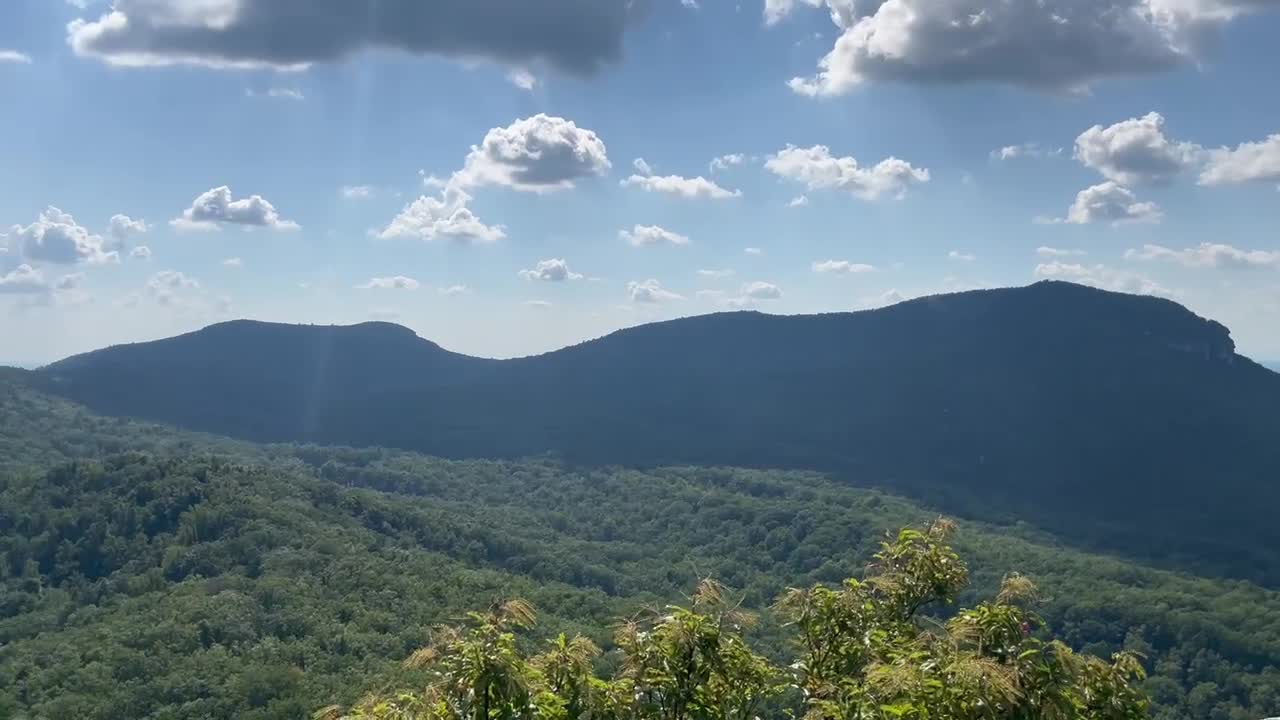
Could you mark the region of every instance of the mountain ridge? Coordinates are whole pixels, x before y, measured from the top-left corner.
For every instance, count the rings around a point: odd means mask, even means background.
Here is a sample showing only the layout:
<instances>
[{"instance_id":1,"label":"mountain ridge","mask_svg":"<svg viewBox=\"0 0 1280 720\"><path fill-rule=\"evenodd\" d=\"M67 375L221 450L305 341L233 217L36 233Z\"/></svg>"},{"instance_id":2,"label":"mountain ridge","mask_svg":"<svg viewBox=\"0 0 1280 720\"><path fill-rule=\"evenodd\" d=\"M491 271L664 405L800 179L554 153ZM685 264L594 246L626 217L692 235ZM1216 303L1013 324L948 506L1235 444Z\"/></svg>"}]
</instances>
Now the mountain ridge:
<instances>
[{"instance_id":1,"label":"mountain ridge","mask_svg":"<svg viewBox=\"0 0 1280 720\"><path fill-rule=\"evenodd\" d=\"M32 373L33 383L106 414L134 416L244 439L396 447L447 457L518 458L553 452L571 463L652 466L684 464L813 469L920 498L948 512L1003 521L1023 519L1098 548L1145 547L1177 564L1231 564L1234 572L1280 582L1280 534L1262 508L1280 500L1273 478L1280 476L1280 377L1236 353L1228 328L1169 301L1051 282L1024 287L932 296L873 311L798 316L722 313L637 326L549 353L510 360L483 359L452 353L398 326L382 323L346 327L226 323L176 338L80 355Z\"/></svg>"}]
</instances>

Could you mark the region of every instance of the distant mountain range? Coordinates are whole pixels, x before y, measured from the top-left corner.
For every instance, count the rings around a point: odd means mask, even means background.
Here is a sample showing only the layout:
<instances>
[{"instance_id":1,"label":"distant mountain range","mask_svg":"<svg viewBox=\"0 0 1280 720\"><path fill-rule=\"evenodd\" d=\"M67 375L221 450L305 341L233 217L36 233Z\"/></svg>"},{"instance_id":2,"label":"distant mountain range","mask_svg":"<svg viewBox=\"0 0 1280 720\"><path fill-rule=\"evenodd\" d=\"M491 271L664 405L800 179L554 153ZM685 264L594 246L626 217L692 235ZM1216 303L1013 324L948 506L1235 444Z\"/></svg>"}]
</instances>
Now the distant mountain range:
<instances>
[{"instance_id":1,"label":"distant mountain range","mask_svg":"<svg viewBox=\"0 0 1280 720\"><path fill-rule=\"evenodd\" d=\"M175 338L100 350L64 360L30 374L33 383L107 414L135 416L246 439L391 446L451 457L514 457L552 452L575 464L708 464L819 469L856 484L881 486L921 498L948 512L1000 521L1025 520L1074 541L1184 567L1280 582L1280 380L1280 376L1235 353L1228 329L1167 300L1113 293L1047 281L1027 287L934 296L868 312L782 317L743 311L644 325L545 355L501 362L452 353L400 326L378 322L346 327L229 322Z\"/></svg>"}]
</instances>

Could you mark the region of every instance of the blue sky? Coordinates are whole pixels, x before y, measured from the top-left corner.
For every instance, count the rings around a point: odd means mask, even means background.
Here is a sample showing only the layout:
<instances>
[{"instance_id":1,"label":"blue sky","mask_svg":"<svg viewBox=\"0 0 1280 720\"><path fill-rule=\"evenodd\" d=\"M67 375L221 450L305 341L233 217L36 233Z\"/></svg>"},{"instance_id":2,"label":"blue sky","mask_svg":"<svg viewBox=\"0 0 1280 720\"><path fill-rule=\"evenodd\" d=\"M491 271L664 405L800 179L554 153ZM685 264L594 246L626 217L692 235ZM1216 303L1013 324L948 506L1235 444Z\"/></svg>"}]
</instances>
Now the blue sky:
<instances>
[{"instance_id":1,"label":"blue sky","mask_svg":"<svg viewBox=\"0 0 1280 720\"><path fill-rule=\"evenodd\" d=\"M854 310L925 294L1054 278L1170 297L1230 326L1243 353L1280 359L1280 94L1273 91L1280 4L1271 0L1047 0L1037 4L960 0L398 0L380 3L303 0L6 0L0 14L0 268L0 361L38 363L108 344L157 338L235 317L320 324L392 319L453 350L509 357L542 352L641 322L742 307L783 314Z\"/></svg>"}]
</instances>

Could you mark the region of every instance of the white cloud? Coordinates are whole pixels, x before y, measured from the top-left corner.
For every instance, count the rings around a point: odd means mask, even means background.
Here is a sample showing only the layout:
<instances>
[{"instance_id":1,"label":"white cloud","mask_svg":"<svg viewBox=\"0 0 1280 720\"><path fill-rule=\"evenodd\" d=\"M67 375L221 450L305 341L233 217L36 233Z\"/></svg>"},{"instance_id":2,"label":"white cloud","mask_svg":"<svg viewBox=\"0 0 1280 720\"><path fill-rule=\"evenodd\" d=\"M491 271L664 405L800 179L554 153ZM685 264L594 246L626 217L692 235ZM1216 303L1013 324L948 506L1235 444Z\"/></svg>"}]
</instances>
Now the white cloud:
<instances>
[{"instance_id":1,"label":"white cloud","mask_svg":"<svg viewBox=\"0 0 1280 720\"><path fill-rule=\"evenodd\" d=\"M700 5L698 0L680 0L682 6L686 8L696 10L700 9Z\"/></svg>"},{"instance_id":2,"label":"white cloud","mask_svg":"<svg viewBox=\"0 0 1280 720\"><path fill-rule=\"evenodd\" d=\"M1068 281L1109 290L1138 294L1170 296L1175 293L1143 275L1115 269L1100 264L1089 266L1058 261L1039 264L1035 267L1034 274L1038 278Z\"/></svg>"},{"instance_id":3,"label":"white cloud","mask_svg":"<svg viewBox=\"0 0 1280 720\"><path fill-rule=\"evenodd\" d=\"M514 68L506 74L507 79L511 84L524 91L532 91L538 84L538 79L527 68Z\"/></svg>"},{"instance_id":4,"label":"white cloud","mask_svg":"<svg viewBox=\"0 0 1280 720\"><path fill-rule=\"evenodd\" d=\"M777 23L797 6L826 7L841 34L830 52L819 61L816 75L791 80L793 91L810 96L843 94L867 82L902 82L926 84L1001 83L1054 91L1083 89L1102 79L1151 73L1195 63L1225 23L1245 12L1263 8L1270 0L1040 0L1033 2L993 2L981 0L766 0L766 22Z\"/></svg>"},{"instance_id":5,"label":"white cloud","mask_svg":"<svg viewBox=\"0 0 1280 720\"><path fill-rule=\"evenodd\" d=\"M79 272L67 274L61 277L53 284L53 289L59 291L69 291L77 289L82 285L86 277L85 273Z\"/></svg>"},{"instance_id":6,"label":"white cloud","mask_svg":"<svg viewBox=\"0 0 1280 720\"><path fill-rule=\"evenodd\" d=\"M68 265L83 262L94 264L118 262L119 253L109 249L103 238L90 232L84 227L79 225L71 215L53 206L49 206L39 216L35 222L25 227L16 225L11 228L8 237L8 243L31 261Z\"/></svg>"},{"instance_id":7,"label":"white cloud","mask_svg":"<svg viewBox=\"0 0 1280 720\"><path fill-rule=\"evenodd\" d=\"M898 304L908 299L896 289L890 289L864 303L863 306L870 308L884 307Z\"/></svg>"},{"instance_id":8,"label":"white cloud","mask_svg":"<svg viewBox=\"0 0 1280 720\"><path fill-rule=\"evenodd\" d=\"M432 174L428 174L423 170L419 170L419 174L422 179L422 186L433 189L441 189L445 188L449 185L449 181Z\"/></svg>"},{"instance_id":9,"label":"white cloud","mask_svg":"<svg viewBox=\"0 0 1280 720\"><path fill-rule=\"evenodd\" d=\"M396 289L415 290L420 287L420 283L411 277L399 276L379 277L375 277L362 284L354 286L357 289Z\"/></svg>"},{"instance_id":10,"label":"white cloud","mask_svg":"<svg viewBox=\"0 0 1280 720\"><path fill-rule=\"evenodd\" d=\"M51 290L41 271L27 264L22 264L7 274L0 275L0 295L8 294L15 295L41 295L46 294Z\"/></svg>"},{"instance_id":11,"label":"white cloud","mask_svg":"<svg viewBox=\"0 0 1280 720\"><path fill-rule=\"evenodd\" d=\"M876 268L872 265L859 263L855 263L845 260L827 260L812 263L812 268L813 272L821 274L859 274L873 272Z\"/></svg>"},{"instance_id":12,"label":"white cloud","mask_svg":"<svg viewBox=\"0 0 1280 720\"><path fill-rule=\"evenodd\" d=\"M137 246L131 250L129 255L131 258L145 260L150 260L152 256L152 252L148 246Z\"/></svg>"},{"instance_id":13,"label":"white cloud","mask_svg":"<svg viewBox=\"0 0 1280 720\"><path fill-rule=\"evenodd\" d=\"M776 285L772 283L760 281L754 281L743 285L740 289L740 295L744 298L748 298L752 300L776 300L782 298L783 294L782 290Z\"/></svg>"},{"instance_id":14,"label":"white cloud","mask_svg":"<svg viewBox=\"0 0 1280 720\"><path fill-rule=\"evenodd\" d=\"M1062 249L1045 246L1041 246L1036 249L1037 255L1046 258L1056 258L1076 256L1082 256L1086 254L1084 251L1076 249Z\"/></svg>"},{"instance_id":15,"label":"white cloud","mask_svg":"<svg viewBox=\"0 0 1280 720\"><path fill-rule=\"evenodd\" d=\"M681 246L689 244L690 239L686 236L670 231L658 226L646 226L637 224L631 231L625 230L619 232L619 238L636 247L663 245Z\"/></svg>"},{"instance_id":16,"label":"white cloud","mask_svg":"<svg viewBox=\"0 0 1280 720\"><path fill-rule=\"evenodd\" d=\"M565 260L561 259L540 260L533 269L520 270L518 274L524 279L551 282L562 282L583 279L583 275L572 271Z\"/></svg>"},{"instance_id":17,"label":"white cloud","mask_svg":"<svg viewBox=\"0 0 1280 720\"><path fill-rule=\"evenodd\" d=\"M461 187L497 185L530 192L546 192L572 188L576 180L606 174L611 167L604 144L594 132L580 128L572 121L542 114L516 121L506 128L492 128L479 146L473 146L462 168L452 180Z\"/></svg>"},{"instance_id":18,"label":"white cloud","mask_svg":"<svg viewBox=\"0 0 1280 720\"><path fill-rule=\"evenodd\" d=\"M972 262L977 259L975 255L955 250L953 250L948 253L948 258L952 260L964 262Z\"/></svg>"},{"instance_id":19,"label":"white cloud","mask_svg":"<svg viewBox=\"0 0 1280 720\"><path fill-rule=\"evenodd\" d=\"M445 188L439 197L421 196L407 205L377 236L383 239L417 239L425 241L448 240L463 243L483 244L496 242L506 237L505 227L500 225L486 225L466 206L472 196L457 188Z\"/></svg>"},{"instance_id":20,"label":"white cloud","mask_svg":"<svg viewBox=\"0 0 1280 720\"><path fill-rule=\"evenodd\" d=\"M794 198L788 203L788 207L794 208L808 206L810 201L807 195L801 195Z\"/></svg>"},{"instance_id":21,"label":"white cloud","mask_svg":"<svg viewBox=\"0 0 1280 720\"><path fill-rule=\"evenodd\" d=\"M736 272L731 269L701 269L697 271L698 275L706 278L721 279L733 276Z\"/></svg>"},{"instance_id":22,"label":"white cloud","mask_svg":"<svg viewBox=\"0 0 1280 720\"><path fill-rule=\"evenodd\" d=\"M467 286L458 284L439 288L437 291L441 296L452 297L462 295L471 292Z\"/></svg>"},{"instance_id":23,"label":"white cloud","mask_svg":"<svg viewBox=\"0 0 1280 720\"><path fill-rule=\"evenodd\" d=\"M467 207L472 199L469 189L491 185L505 186L520 191L543 193L572 188L578 179L606 174L611 167L604 144L596 134L562 118L540 114L514 122L505 128L491 128L479 146L473 146L460 169L446 181L419 170L425 186L441 189L439 197L421 196L409 204L383 229L373 233L382 238L416 238L428 241L443 239L469 243L492 243L507 237L504 225L486 225Z\"/></svg>"},{"instance_id":24,"label":"white cloud","mask_svg":"<svg viewBox=\"0 0 1280 720\"><path fill-rule=\"evenodd\" d=\"M552 303L545 300L526 300L523 304L527 307L538 309L547 309L552 307Z\"/></svg>"},{"instance_id":25,"label":"white cloud","mask_svg":"<svg viewBox=\"0 0 1280 720\"><path fill-rule=\"evenodd\" d=\"M759 256L764 254L763 249L756 247L745 247L743 252L750 255Z\"/></svg>"},{"instance_id":26,"label":"white cloud","mask_svg":"<svg viewBox=\"0 0 1280 720\"><path fill-rule=\"evenodd\" d=\"M649 163L644 158L638 157L633 160L633 166L640 175L648 176L653 174L653 170Z\"/></svg>"},{"instance_id":27,"label":"white cloud","mask_svg":"<svg viewBox=\"0 0 1280 720\"><path fill-rule=\"evenodd\" d=\"M170 270L165 270L154 274L148 281L144 289L144 293L160 305L173 306L181 304L182 297L186 291L199 289L200 285L198 281L178 271Z\"/></svg>"},{"instance_id":28,"label":"white cloud","mask_svg":"<svg viewBox=\"0 0 1280 720\"><path fill-rule=\"evenodd\" d=\"M32 64L32 58L28 55L19 51L0 49L0 64L6 63L21 64Z\"/></svg>"},{"instance_id":29,"label":"white cloud","mask_svg":"<svg viewBox=\"0 0 1280 720\"><path fill-rule=\"evenodd\" d=\"M362 185L352 186L348 185L341 188L340 192L345 199L366 199L371 197L375 191L370 185Z\"/></svg>"},{"instance_id":30,"label":"white cloud","mask_svg":"<svg viewBox=\"0 0 1280 720\"><path fill-rule=\"evenodd\" d=\"M305 95L299 90L292 88L280 88L270 88L264 92L260 92L250 89L246 91L246 96L253 97L299 101L305 100Z\"/></svg>"},{"instance_id":31,"label":"white cloud","mask_svg":"<svg viewBox=\"0 0 1280 720\"><path fill-rule=\"evenodd\" d=\"M274 206L258 194L234 201L230 188L224 185L210 190L197 197L190 208L184 211L181 217L170 222L178 230L212 230L230 224L252 227L263 227L281 231L298 230L299 226L293 221L281 219Z\"/></svg>"},{"instance_id":32,"label":"white cloud","mask_svg":"<svg viewBox=\"0 0 1280 720\"><path fill-rule=\"evenodd\" d=\"M108 233L115 242L114 247L122 249L131 236L148 232L150 228L144 220L135 220L124 214L117 214L110 217Z\"/></svg>"},{"instance_id":33,"label":"white cloud","mask_svg":"<svg viewBox=\"0 0 1280 720\"><path fill-rule=\"evenodd\" d=\"M78 19L67 27L67 42L76 54L123 66L158 66L184 64L218 68L267 68L297 70L319 62L336 62L367 49L386 49L421 55L438 55L461 60L486 59L517 67L543 63L572 74L587 75L621 58L624 32L643 15L643 7L630 0L489 0L479 9L473 0L382 0L376 3L333 0L117 0L96 19Z\"/></svg>"},{"instance_id":34,"label":"white cloud","mask_svg":"<svg viewBox=\"0 0 1280 720\"><path fill-rule=\"evenodd\" d=\"M713 159L709 164L709 168L711 172L723 171L732 167L741 165L747 161L746 155L739 153L732 153L723 155Z\"/></svg>"},{"instance_id":35,"label":"white cloud","mask_svg":"<svg viewBox=\"0 0 1280 720\"><path fill-rule=\"evenodd\" d=\"M1224 148L1208 151L1206 164L1199 178L1199 185L1217 185L1280 180L1280 134L1273 134L1263 141L1242 143L1234 149Z\"/></svg>"},{"instance_id":36,"label":"white cloud","mask_svg":"<svg viewBox=\"0 0 1280 720\"><path fill-rule=\"evenodd\" d=\"M829 147L820 145L804 149L789 144L785 149L769 157L765 163L766 169L783 178L802 183L810 190L845 190L862 199L873 200L886 196L903 197L910 186L930 181L928 169L917 169L907 162L892 156L869 168L860 167L858 161L851 157L832 157Z\"/></svg>"},{"instance_id":37,"label":"white cloud","mask_svg":"<svg viewBox=\"0 0 1280 720\"><path fill-rule=\"evenodd\" d=\"M632 302L646 304L656 304L664 302L684 299L681 295L664 289L656 278L643 281L632 281L627 283L627 293Z\"/></svg>"},{"instance_id":38,"label":"white cloud","mask_svg":"<svg viewBox=\"0 0 1280 720\"><path fill-rule=\"evenodd\" d=\"M239 269L243 267L243 262L241 258L237 257L232 257L222 261L222 266L231 269Z\"/></svg>"},{"instance_id":39,"label":"white cloud","mask_svg":"<svg viewBox=\"0 0 1280 720\"><path fill-rule=\"evenodd\" d=\"M1152 112L1140 118L1133 118L1105 127L1095 124L1076 138L1074 155L1082 164L1096 170L1106 178L1122 185L1166 184L1195 163L1200 153L1199 145L1183 142L1171 142L1164 134L1164 117L1158 113Z\"/></svg>"},{"instance_id":40,"label":"white cloud","mask_svg":"<svg viewBox=\"0 0 1280 720\"><path fill-rule=\"evenodd\" d=\"M1174 262L1191 268L1214 268L1243 269L1265 267L1280 268L1280 251L1248 250L1239 249L1231 245L1216 243L1203 243L1196 247L1180 250L1175 250L1158 245L1150 244L1144 245L1142 249L1131 249L1125 252L1125 259L1150 261L1157 260Z\"/></svg>"},{"instance_id":41,"label":"white cloud","mask_svg":"<svg viewBox=\"0 0 1280 720\"><path fill-rule=\"evenodd\" d=\"M1046 150L1037 143L1032 142L1018 145L1010 145L994 150L990 154L991 159L1004 161L1025 158L1039 158L1049 156L1056 156L1062 153L1061 148L1053 150Z\"/></svg>"},{"instance_id":42,"label":"white cloud","mask_svg":"<svg viewBox=\"0 0 1280 720\"><path fill-rule=\"evenodd\" d=\"M658 192L670 194L689 199L728 199L742 196L739 190L727 190L716 183L701 176L690 178L673 176L633 175L619 183L624 187L638 187L650 192Z\"/></svg>"},{"instance_id":43,"label":"white cloud","mask_svg":"<svg viewBox=\"0 0 1280 720\"><path fill-rule=\"evenodd\" d=\"M1065 222L1075 224L1088 224L1096 222L1109 222L1115 225L1130 223L1159 222L1163 215L1159 207L1153 202L1138 202L1133 192L1111 180L1087 188L1079 192L1075 201L1069 209Z\"/></svg>"}]
</instances>

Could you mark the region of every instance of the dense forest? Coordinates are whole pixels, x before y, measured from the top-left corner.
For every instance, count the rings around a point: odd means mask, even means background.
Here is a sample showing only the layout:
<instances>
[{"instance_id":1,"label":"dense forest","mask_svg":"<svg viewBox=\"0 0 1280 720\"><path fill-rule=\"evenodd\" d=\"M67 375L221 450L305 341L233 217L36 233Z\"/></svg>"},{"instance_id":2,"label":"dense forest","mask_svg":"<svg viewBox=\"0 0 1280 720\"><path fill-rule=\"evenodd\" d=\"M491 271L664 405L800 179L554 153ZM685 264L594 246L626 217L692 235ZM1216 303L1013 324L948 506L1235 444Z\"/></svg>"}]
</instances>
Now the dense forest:
<instances>
[{"instance_id":1,"label":"dense forest","mask_svg":"<svg viewBox=\"0 0 1280 720\"><path fill-rule=\"evenodd\" d=\"M597 670L610 677L624 660L614 632L618 620L680 599L703 578L715 578L761 618L749 637L770 663L785 664L791 632L770 605L788 589L863 577L886 532L931 523L937 513L906 500L816 473L677 466L644 470L573 466L551 458L516 461L451 461L391 450L293 445L260 446L100 416L22 385L20 376L0 380L0 718L301 718L328 704L349 707L369 695L422 686L425 671L402 663L431 641L433 626L455 624L470 611L510 597L524 597L541 611L538 636L525 638L522 652L538 652L547 637L583 635L602 649ZM1142 656L1155 719L1257 720L1280 708L1280 594L1246 582L1194 577L1074 549L1029 526L962 521L951 543L970 564L973 582L956 599L971 608L998 591L1005 572L1020 571L1040 587L1040 615L1058 638L1085 655L1105 657L1127 649ZM954 616L944 607L931 610L941 620Z\"/></svg>"},{"instance_id":2,"label":"dense forest","mask_svg":"<svg viewBox=\"0 0 1280 720\"><path fill-rule=\"evenodd\" d=\"M1144 720L1150 701L1136 683L1146 677L1136 653L1123 650L1105 661L1051 640L1035 610L1040 595L1032 582L1019 574L1006 575L996 596L941 623L921 613L929 607L950 604L968 582L968 568L946 543L954 525L942 519L923 529L906 529L882 543L863 579L849 578L835 587L791 588L773 607L792 632L792 661L784 669L754 651L745 634L757 620L716 581L701 580L688 605L650 609L620 622L614 636L621 662L615 677L599 677L593 665L601 650L589 637L559 635L537 656L522 652L515 635L536 625L536 610L520 598L493 604L487 612L469 612L467 624L436 628L429 644L409 656L404 665L428 671L425 687L366 697L348 714L339 705L323 708L317 720L487 720L492 717L525 720L728 720L801 715L812 720L975 720L1070 717L1079 720Z\"/></svg>"},{"instance_id":3,"label":"dense forest","mask_svg":"<svg viewBox=\"0 0 1280 720\"><path fill-rule=\"evenodd\" d=\"M379 322L349 327L278 325L237 321L157 342L114 347L61 361L30 375L30 381L106 414L140 417L255 441L395 447L451 458L519 458L551 452L570 463L648 468L688 464L823 471L852 485L881 487L959 516L1003 523L1021 519L1080 546L1167 567L1280 585L1280 530L1271 509L1280 505L1280 376L1236 354L1228 329L1167 300L1112 293L1065 283L1046 282L1026 287L935 296L868 312L782 317L751 312L725 313L640 326L542 356L502 362L451 353L399 326Z\"/></svg>"}]
</instances>

